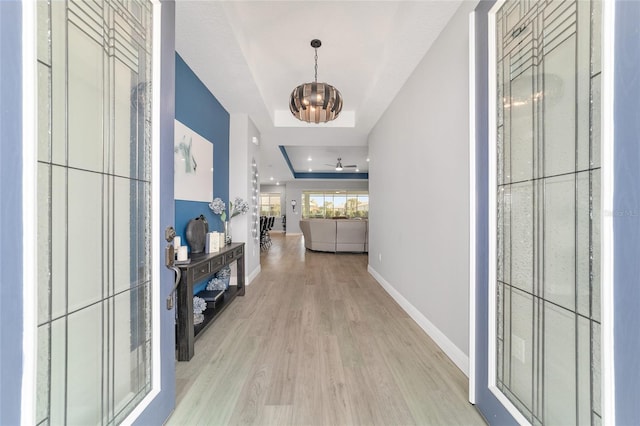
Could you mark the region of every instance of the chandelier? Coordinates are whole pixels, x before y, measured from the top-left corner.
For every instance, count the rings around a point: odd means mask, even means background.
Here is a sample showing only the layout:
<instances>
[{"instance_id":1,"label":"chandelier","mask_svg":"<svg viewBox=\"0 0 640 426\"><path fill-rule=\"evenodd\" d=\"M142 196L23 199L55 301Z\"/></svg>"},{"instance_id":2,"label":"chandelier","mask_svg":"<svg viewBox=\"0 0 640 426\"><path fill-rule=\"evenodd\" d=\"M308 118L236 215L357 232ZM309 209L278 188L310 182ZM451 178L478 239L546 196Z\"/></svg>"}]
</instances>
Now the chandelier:
<instances>
[{"instance_id":1,"label":"chandelier","mask_svg":"<svg viewBox=\"0 0 640 426\"><path fill-rule=\"evenodd\" d=\"M315 50L315 78L313 83L305 83L298 86L292 91L290 98L290 109L293 115L301 121L319 123L334 120L338 116L341 111L343 102L341 93L334 87L326 83L318 83L317 80L318 59L317 50L321 45L321 41L317 39L311 40L311 45Z\"/></svg>"}]
</instances>

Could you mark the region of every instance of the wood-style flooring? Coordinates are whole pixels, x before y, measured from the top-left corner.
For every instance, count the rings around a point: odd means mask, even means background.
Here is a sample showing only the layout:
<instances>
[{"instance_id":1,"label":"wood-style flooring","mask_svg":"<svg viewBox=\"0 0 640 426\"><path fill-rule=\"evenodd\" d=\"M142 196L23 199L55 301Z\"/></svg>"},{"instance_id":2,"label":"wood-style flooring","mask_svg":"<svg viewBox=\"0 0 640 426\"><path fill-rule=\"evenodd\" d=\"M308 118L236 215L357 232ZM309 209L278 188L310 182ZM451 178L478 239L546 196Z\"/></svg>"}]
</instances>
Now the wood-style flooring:
<instances>
[{"instance_id":1,"label":"wood-style flooring","mask_svg":"<svg viewBox=\"0 0 640 426\"><path fill-rule=\"evenodd\" d=\"M246 290L246 296L236 298L232 304L196 341L194 359L176 364L177 406L167 425L484 425L483 419L467 400L468 379L367 272L367 256L362 254L334 254L305 251L302 237L274 234L272 248L261 256L262 271Z\"/></svg>"}]
</instances>

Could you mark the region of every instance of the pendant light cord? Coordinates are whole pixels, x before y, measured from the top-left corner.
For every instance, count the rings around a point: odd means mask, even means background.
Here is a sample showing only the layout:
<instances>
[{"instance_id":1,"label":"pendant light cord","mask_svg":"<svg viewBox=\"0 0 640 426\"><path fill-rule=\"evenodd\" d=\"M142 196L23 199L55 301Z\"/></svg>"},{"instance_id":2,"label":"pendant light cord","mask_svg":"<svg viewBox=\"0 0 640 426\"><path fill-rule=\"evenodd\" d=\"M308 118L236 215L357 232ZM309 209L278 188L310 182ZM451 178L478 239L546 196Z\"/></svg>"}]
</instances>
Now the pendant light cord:
<instances>
[{"instance_id":1,"label":"pendant light cord","mask_svg":"<svg viewBox=\"0 0 640 426\"><path fill-rule=\"evenodd\" d=\"M315 52L315 81L317 84L317 75L318 67L317 60L318 62L317 48L314 48Z\"/></svg>"}]
</instances>

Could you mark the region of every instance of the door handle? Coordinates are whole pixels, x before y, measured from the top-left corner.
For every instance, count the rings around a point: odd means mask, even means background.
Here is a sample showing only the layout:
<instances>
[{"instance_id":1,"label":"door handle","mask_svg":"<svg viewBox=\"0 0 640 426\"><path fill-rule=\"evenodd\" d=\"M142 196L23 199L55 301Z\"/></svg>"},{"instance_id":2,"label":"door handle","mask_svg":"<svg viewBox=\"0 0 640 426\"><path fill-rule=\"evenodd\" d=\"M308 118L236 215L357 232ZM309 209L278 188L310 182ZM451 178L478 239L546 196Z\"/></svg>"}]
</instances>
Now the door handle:
<instances>
[{"instance_id":1,"label":"door handle","mask_svg":"<svg viewBox=\"0 0 640 426\"><path fill-rule=\"evenodd\" d=\"M174 303L174 295L180 283L181 277L181 270L174 265L175 259L175 252L173 244L173 240L176 234L174 229L171 225L165 229L165 238L169 244L165 247L165 264L167 268L173 270L175 274L174 279L174 286L171 291L167 297L166 302L166 309L169 310L173 309Z\"/></svg>"},{"instance_id":2,"label":"door handle","mask_svg":"<svg viewBox=\"0 0 640 426\"><path fill-rule=\"evenodd\" d=\"M176 291L180 283L181 277L181 271L178 267L174 266L169 266L167 267L175 272L175 281L174 286L167 298L166 301L166 309L169 310L173 309L174 303L174 294Z\"/></svg>"}]
</instances>

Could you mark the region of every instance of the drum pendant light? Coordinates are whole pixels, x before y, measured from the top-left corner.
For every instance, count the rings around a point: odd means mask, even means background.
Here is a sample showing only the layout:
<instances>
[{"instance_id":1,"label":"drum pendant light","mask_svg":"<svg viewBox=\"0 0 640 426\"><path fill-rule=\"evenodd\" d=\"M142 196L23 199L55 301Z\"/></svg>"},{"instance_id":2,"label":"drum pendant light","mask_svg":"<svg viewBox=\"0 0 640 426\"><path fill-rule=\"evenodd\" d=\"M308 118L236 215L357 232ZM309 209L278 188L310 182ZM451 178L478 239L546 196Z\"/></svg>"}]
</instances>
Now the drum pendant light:
<instances>
[{"instance_id":1,"label":"drum pendant light","mask_svg":"<svg viewBox=\"0 0 640 426\"><path fill-rule=\"evenodd\" d=\"M321 45L321 41L317 39L311 40L311 45L315 50L315 78L313 83L305 83L298 86L292 91L290 98L290 109L293 115L300 120L311 123L323 123L336 119L341 111L343 102L342 96L338 90L330 84L317 82L318 57L317 50Z\"/></svg>"}]
</instances>

